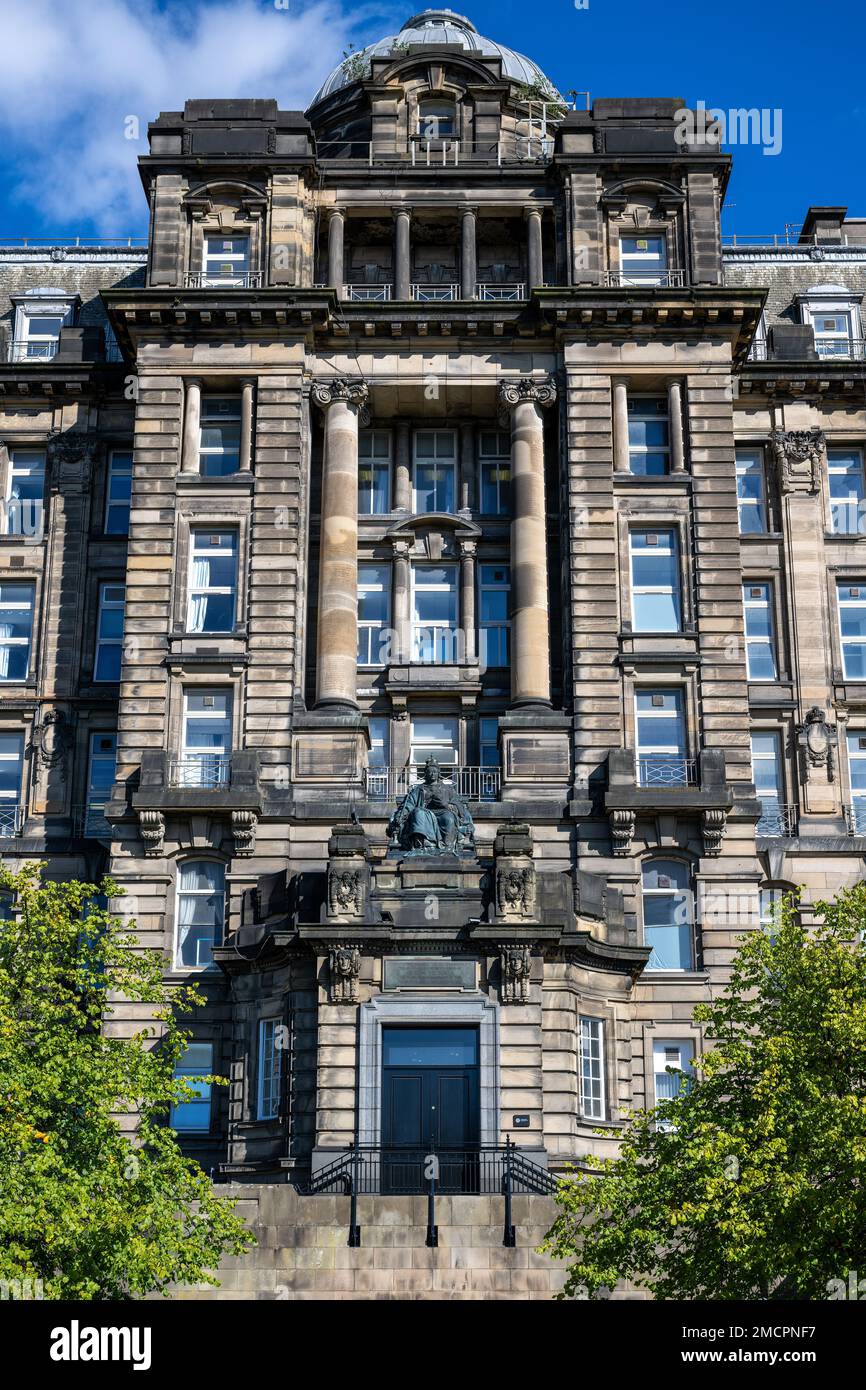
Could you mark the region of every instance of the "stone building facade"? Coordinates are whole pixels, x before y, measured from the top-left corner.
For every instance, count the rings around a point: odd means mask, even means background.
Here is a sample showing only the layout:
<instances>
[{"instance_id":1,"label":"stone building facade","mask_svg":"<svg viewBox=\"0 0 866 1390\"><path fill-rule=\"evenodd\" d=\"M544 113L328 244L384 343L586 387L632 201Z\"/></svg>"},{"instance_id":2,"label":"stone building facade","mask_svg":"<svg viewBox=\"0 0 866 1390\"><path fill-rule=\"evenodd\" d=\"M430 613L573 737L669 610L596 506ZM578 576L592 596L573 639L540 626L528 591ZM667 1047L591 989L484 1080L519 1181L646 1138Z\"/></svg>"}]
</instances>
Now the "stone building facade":
<instances>
[{"instance_id":1,"label":"stone building facade","mask_svg":"<svg viewBox=\"0 0 866 1390\"><path fill-rule=\"evenodd\" d=\"M196 975L208 1002L194 1019L188 1071L229 1077L172 1117L187 1147L221 1180L242 1183L255 1210L278 1201L269 1183L297 1188L288 1223L305 1224L304 1202L341 1202L352 1144L364 1158L368 1214L427 1189L415 1158L394 1168L393 1152L438 1153L452 1204L502 1193L503 1149L519 1145L528 1202L568 1163L614 1152L623 1111L665 1099L702 1046L691 1010L723 985L737 935L768 920L777 893L804 882L804 905L862 876L866 841L866 572L862 575L866 233L840 209L812 209L796 242L723 247L719 222L731 161L714 143L681 144L676 100L596 100L589 111L570 110L531 61L478 34L467 19L437 9L340 65L303 114L267 101L193 101L154 120L140 170L151 214L147 247L0 248L7 360L0 368L0 427L5 513L0 651L3 857L46 857L55 875L113 874L144 945L165 952L170 980ZM426 769L468 815L458 841L412 848L391 819ZM457 1292L548 1296L557 1281L547 1268L494 1263L488 1241ZM332 1256L292 1274L292 1292L385 1290ZM432 1292L428 1284L390 1275L387 1291Z\"/></svg>"}]
</instances>

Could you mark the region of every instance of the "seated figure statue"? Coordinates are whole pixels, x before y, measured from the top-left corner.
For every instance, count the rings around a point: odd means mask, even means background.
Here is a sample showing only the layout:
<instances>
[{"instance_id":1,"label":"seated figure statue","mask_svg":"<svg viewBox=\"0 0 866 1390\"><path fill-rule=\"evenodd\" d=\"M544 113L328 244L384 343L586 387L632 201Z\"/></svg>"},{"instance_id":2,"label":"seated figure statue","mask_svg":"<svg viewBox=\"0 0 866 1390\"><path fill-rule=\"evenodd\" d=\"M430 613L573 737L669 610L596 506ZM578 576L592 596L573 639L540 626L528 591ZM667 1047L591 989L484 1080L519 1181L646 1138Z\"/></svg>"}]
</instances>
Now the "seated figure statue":
<instances>
[{"instance_id":1,"label":"seated figure statue","mask_svg":"<svg viewBox=\"0 0 866 1390\"><path fill-rule=\"evenodd\" d=\"M452 784L443 779L438 761L432 755L425 764L422 780L412 787L400 803L389 823L388 833L393 843L410 852L425 853L458 853L461 848L471 848L474 838L474 824L467 805Z\"/></svg>"}]
</instances>

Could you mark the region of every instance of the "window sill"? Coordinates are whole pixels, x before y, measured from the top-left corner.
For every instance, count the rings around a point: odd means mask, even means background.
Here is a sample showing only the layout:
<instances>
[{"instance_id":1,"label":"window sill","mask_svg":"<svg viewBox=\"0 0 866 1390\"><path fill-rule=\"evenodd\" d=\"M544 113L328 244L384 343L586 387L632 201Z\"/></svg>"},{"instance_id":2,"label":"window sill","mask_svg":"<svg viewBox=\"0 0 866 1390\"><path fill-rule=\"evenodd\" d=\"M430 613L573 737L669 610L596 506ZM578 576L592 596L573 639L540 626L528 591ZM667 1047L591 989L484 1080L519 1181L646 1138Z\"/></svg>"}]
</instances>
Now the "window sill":
<instances>
[{"instance_id":1,"label":"window sill","mask_svg":"<svg viewBox=\"0 0 866 1390\"><path fill-rule=\"evenodd\" d=\"M656 970L646 967L639 979L639 983L650 981L668 984L676 983L690 985L702 985L708 982L709 978L708 971L661 969Z\"/></svg>"},{"instance_id":2,"label":"window sill","mask_svg":"<svg viewBox=\"0 0 866 1390\"><path fill-rule=\"evenodd\" d=\"M176 474L176 483L183 490L196 490L200 488L210 488L245 491L252 490L254 482L254 476L251 470L240 470L232 474L209 476L198 473L181 471Z\"/></svg>"},{"instance_id":3,"label":"window sill","mask_svg":"<svg viewBox=\"0 0 866 1390\"><path fill-rule=\"evenodd\" d=\"M643 474L614 470L613 475L614 482L629 487L648 485L652 487L657 487L673 484L679 487L688 489L691 485L691 473L687 470L680 470L663 474Z\"/></svg>"},{"instance_id":4,"label":"window sill","mask_svg":"<svg viewBox=\"0 0 866 1390\"><path fill-rule=\"evenodd\" d=\"M784 538L782 532L776 531L770 532L739 532L740 543L745 542L763 543L768 541L777 542L781 542Z\"/></svg>"}]
</instances>

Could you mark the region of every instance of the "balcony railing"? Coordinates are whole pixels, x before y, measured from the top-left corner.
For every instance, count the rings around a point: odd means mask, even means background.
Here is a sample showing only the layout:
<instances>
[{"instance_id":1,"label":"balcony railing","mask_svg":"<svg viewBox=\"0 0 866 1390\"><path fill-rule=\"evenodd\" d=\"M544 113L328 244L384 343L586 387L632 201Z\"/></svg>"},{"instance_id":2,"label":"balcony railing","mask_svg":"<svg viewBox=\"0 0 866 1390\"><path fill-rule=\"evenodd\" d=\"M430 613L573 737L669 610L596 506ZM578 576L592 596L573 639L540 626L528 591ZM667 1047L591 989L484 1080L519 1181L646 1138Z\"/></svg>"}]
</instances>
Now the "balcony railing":
<instances>
[{"instance_id":1,"label":"balcony railing","mask_svg":"<svg viewBox=\"0 0 866 1390\"><path fill-rule=\"evenodd\" d=\"M460 299L460 286L456 284L436 284L415 283L411 284L411 298L417 302L432 302L455 301Z\"/></svg>"},{"instance_id":2,"label":"balcony railing","mask_svg":"<svg viewBox=\"0 0 866 1390\"><path fill-rule=\"evenodd\" d=\"M503 283L499 284L485 283L478 283L475 288L476 299L482 301L519 301L525 299L525 285L518 283Z\"/></svg>"},{"instance_id":3,"label":"balcony railing","mask_svg":"<svg viewBox=\"0 0 866 1390\"><path fill-rule=\"evenodd\" d=\"M460 767L441 766L442 778L453 783L461 796L468 800L479 801L494 801L498 799L501 787L501 769L497 767L468 766ZM365 790L367 798L374 801L389 801L403 797L420 779L424 766L420 765L410 767L398 768L368 768L365 772Z\"/></svg>"},{"instance_id":4,"label":"balcony railing","mask_svg":"<svg viewBox=\"0 0 866 1390\"><path fill-rule=\"evenodd\" d=\"M262 271L254 272L241 272L229 275L212 274L204 272L189 272L185 278L185 286L192 289L203 288L228 289L233 288L260 288L262 284Z\"/></svg>"},{"instance_id":5,"label":"balcony railing","mask_svg":"<svg viewBox=\"0 0 866 1390\"><path fill-rule=\"evenodd\" d=\"M637 762L638 786L676 790L683 787L694 787L698 785L698 763L696 759L685 758L663 754L655 755L638 755Z\"/></svg>"},{"instance_id":6,"label":"balcony railing","mask_svg":"<svg viewBox=\"0 0 866 1390\"><path fill-rule=\"evenodd\" d=\"M792 805L783 805L775 801L761 800L762 812L756 828L757 837L768 838L790 838L796 835L798 815L797 807Z\"/></svg>"},{"instance_id":7,"label":"balcony railing","mask_svg":"<svg viewBox=\"0 0 866 1390\"><path fill-rule=\"evenodd\" d=\"M113 829L110 823L105 819L105 801L92 801L85 806L81 806L75 809L74 816L74 825L76 835L82 838L109 839L113 837Z\"/></svg>"},{"instance_id":8,"label":"balcony railing","mask_svg":"<svg viewBox=\"0 0 866 1390\"><path fill-rule=\"evenodd\" d=\"M667 270L649 270L645 271L635 270L612 270L604 273L602 283L608 287L621 288L682 288L685 284L685 271L681 269L669 269Z\"/></svg>"},{"instance_id":9,"label":"balcony railing","mask_svg":"<svg viewBox=\"0 0 866 1390\"><path fill-rule=\"evenodd\" d=\"M187 755L169 763L169 785L178 788L192 788L211 789L229 786L231 781L231 757L224 755L211 755Z\"/></svg>"},{"instance_id":10,"label":"balcony railing","mask_svg":"<svg viewBox=\"0 0 866 1390\"><path fill-rule=\"evenodd\" d=\"M359 302L382 303L392 300L393 286L390 282L382 284L349 284L344 287L344 298L350 301Z\"/></svg>"},{"instance_id":11,"label":"balcony railing","mask_svg":"<svg viewBox=\"0 0 866 1390\"><path fill-rule=\"evenodd\" d=\"M866 801L854 803L844 808L847 827L849 835L866 836Z\"/></svg>"},{"instance_id":12,"label":"balcony railing","mask_svg":"<svg viewBox=\"0 0 866 1390\"><path fill-rule=\"evenodd\" d=\"M25 817L25 810L22 805L0 805L0 839L12 838L21 834Z\"/></svg>"},{"instance_id":13,"label":"balcony railing","mask_svg":"<svg viewBox=\"0 0 866 1390\"><path fill-rule=\"evenodd\" d=\"M819 358L826 359L858 360L866 357L866 339L860 338L822 339L815 337L815 349Z\"/></svg>"},{"instance_id":14,"label":"balcony railing","mask_svg":"<svg viewBox=\"0 0 866 1390\"><path fill-rule=\"evenodd\" d=\"M53 359L57 353L60 340L32 342L27 340L15 340L11 343L9 360L14 362L29 361L44 361Z\"/></svg>"}]
</instances>

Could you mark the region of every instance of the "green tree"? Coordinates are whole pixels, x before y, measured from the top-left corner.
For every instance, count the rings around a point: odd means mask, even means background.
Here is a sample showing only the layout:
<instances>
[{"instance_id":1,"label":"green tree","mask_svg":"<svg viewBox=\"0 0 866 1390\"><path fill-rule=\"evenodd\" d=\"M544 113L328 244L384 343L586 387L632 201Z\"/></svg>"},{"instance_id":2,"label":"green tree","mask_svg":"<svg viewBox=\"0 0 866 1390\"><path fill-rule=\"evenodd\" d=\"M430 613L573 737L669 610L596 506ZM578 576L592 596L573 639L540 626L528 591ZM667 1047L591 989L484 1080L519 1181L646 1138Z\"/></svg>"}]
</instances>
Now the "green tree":
<instances>
[{"instance_id":1,"label":"green tree","mask_svg":"<svg viewBox=\"0 0 866 1390\"><path fill-rule=\"evenodd\" d=\"M240 1254L253 1242L229 1200L217 1197L205 1172L182 1153L168 1121L171 1104L192 1097L192 1085L174 1079L174 1066L189 1037L177 1019L203 1001L194 988L167 988L162 979L164 962L159 953L142 949L121 922L99 903L118 892L114 884L55 883L42 878L42 865L27 863L16 873L0 867L0 889L14 896L14 916L0 925L0 1280L40 1282L43 1298L76 1300L137 1298L173 1283L217 1282L210 1273L223 1253ZM132 1038L112 1028L114 1005L121 999L132 1003L132 1013L147 1020ZM134 1117L135 1139L122 1132L118 1116Z\"/></svg>"},{"instance_id":2,"label":"green tree","mask_svg":"<svg viewBox=\"0 0 866 1390\"><path fill-rule=\"evenodd\" d=\"M693 1011L708 1043L690 1078L681 1075L680 1093L653 1110L632 1113L625 1124L619 1157L597 1163L595 1172L577 1171L556 1197L561 1210L542 1247L570 1264L563 1297L592 1296L626 1278L665 1299L822 1299L853 1270L866 1271L866 886L862 883L816 906L817 925L803 927L793 898L782 905L772 932L750 931L741 939L724 994Z\"/></svg>"}]
</instances>

